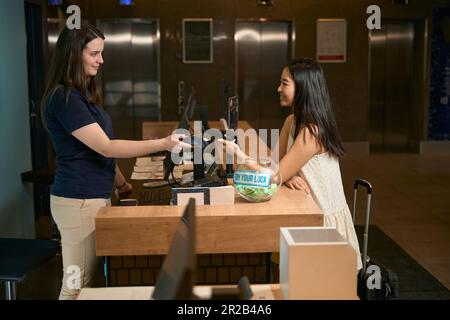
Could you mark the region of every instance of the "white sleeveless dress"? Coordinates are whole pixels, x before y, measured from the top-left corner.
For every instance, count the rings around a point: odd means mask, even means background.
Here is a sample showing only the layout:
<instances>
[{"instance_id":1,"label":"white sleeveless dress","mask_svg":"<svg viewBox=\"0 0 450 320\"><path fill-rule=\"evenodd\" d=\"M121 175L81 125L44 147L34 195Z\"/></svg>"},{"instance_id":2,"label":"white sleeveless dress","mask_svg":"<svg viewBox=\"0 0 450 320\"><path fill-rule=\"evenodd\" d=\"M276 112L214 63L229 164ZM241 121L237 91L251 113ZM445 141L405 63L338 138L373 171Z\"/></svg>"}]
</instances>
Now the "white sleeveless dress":
<instances>
[{"instance_id":1,"label":"white sleeveless dress","mask_svg":"<svg viewBox=\"0 0 450 320\"><path fill-rule=\"evenodd\" d=\"M308 184L310 188L312 197L323 212L324 216L324 226L336 228L339 233L350 243L357 253L357 266L358 270L362 268L362 262L360 252L359 245L351 215L344 193L341 176L338 158L327 152L313 156L301 169L300 175ZM292 135L290 133L288 142L287 151L291 148L293 141Z\"/></svg>"}]
</instances>

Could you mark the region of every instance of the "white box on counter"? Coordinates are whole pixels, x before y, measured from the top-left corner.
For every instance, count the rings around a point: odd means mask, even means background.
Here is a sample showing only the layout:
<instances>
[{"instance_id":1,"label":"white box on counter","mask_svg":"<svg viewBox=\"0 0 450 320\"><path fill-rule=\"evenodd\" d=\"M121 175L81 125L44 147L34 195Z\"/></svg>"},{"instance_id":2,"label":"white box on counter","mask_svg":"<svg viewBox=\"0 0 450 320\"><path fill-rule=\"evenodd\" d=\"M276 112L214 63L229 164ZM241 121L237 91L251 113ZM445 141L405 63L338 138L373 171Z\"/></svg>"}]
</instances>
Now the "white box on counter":
<instances>
[{"instance_id":1,"label":"white box on counter","mask_svg":"<svg viewBox=\"0 0 450 320\"><path fill-rule=\"evenodd\" d=\"M323 227L291 227L287 228L280 228L280 288L285 299L312 300L312 299L327 300L358 299L357 294L357 254L349 242L342 237L335 228Z\"/></svg>"}]
</instances>

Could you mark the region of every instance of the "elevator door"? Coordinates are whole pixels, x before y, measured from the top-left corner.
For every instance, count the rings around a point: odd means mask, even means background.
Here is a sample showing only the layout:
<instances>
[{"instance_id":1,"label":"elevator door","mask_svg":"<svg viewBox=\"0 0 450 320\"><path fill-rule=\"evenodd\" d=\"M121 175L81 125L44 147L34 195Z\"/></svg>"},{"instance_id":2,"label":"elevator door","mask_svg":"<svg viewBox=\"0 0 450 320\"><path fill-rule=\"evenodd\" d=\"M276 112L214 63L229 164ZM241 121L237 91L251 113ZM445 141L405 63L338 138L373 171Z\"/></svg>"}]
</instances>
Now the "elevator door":
<instances>
[{"instance_id":1,"label":"elevator door","mask_svg":"<svg viewBox=\"0 0 450 320\"><path fill-rule=\"evenodd\" d=\"M239 118L248 121L256 129L281 129L284 117L291 111L280 107L277 90L282 69L292 56L292 23L287 21L237 21L235 33L236 61L236 90L240 99L240 110Z\"/></svg>"},{"instance_id":2,"label":"elevator door","mask_svg":"<svg viewBox=\"0 0 450 320\"><path fill-rule=\"evenodd\" d=\"M409 139L412 122L412 88L414 49L414 23L403 21L384 21L380 30L374 30L369 33L370 47L370 125L369 138L371 151L407 151L409 147Z\"/></svg>"},{"instance_id":3,"label":"elevator door","mask_svg":"<svg viewBox=\"0 0 450 320\"><path fill-rule=\"evenodd\" d=\"M102 76L104 100L104 104L112 119L115 136L122 139L142 139L142 121L157 121L161 119L160 112L160 95L159 56L159 26L157 20L125 19L117 20L98 20L99 29L105 34L104 64L102 68Z\"/></svg>"}]
</instances>

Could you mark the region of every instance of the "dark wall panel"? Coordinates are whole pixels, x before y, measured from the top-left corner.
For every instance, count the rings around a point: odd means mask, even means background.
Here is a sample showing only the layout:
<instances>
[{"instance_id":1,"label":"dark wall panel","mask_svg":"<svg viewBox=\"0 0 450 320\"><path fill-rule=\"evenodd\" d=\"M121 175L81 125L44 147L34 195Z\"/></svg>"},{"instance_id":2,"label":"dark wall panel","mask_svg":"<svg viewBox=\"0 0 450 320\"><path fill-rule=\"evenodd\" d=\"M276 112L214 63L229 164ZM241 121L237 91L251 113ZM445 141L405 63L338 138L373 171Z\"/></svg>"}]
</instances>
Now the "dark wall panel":
<instances>
[{"instance_id":1,"label":"dark wall panel","mask_svg":"<svg viewBox=\"0 0 450 320\"><path fill-rule=\"evenodd\" d=\"M134 7L120 8L117 1L105 0L85 1L71 1L81 4L82 14L94 21L99 18L156 18L160 20L161 40L161 60L162 120L173 120L177 118L177 82L183 80L187 86L195 85L198 95L198 104L209 105L209 119L216 119L222 115L223 107L223 82L230 82L231 88L235 88L234 33L235 20L239 18L260 18L290 20L294 21L296 38L294 51L296 56L315 57L316 35L316 18L345 18L347 22L347 64L325 64L324 69L343 141L366 141L369 127L368 46L368 31L366 27L366 10L369 5L377 4L381 7L382 19L419 19L431 21L433 6L449 6L448 1L440 0L425 1L421 0L410 0L408 5L394 5L391 0L360 0L356 1L336 0L275 0L273 7L261 7L256 5L256 0L229 0L225 1L195 0L155 0L149 1L137 0ZM182 63L181 25L182 18L197 18L214 18L214 63L189 65ZM428 111L429 101L427 93L419 104ZM428 119L417 119L426 127ZM422 84L415 83L414 87L424 89ZM424 78L429 82L429 70ZM424 44L430 51L430 42ZM426 139L426 129L422 138Z\"/></svg>"}]
</instances>

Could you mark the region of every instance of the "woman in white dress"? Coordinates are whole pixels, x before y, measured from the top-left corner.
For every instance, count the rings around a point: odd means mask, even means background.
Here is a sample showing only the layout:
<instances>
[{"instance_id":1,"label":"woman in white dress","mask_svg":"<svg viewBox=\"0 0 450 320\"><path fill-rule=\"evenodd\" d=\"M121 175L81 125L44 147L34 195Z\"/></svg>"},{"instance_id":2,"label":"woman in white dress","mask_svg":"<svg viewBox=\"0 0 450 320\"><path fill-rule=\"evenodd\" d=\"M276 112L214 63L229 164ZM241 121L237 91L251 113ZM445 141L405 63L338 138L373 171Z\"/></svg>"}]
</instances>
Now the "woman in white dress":
<instances>
[{"instance_id":1,"label":"woman in white dress","mask_svg":"<svg viewBox=\"0 0 450 320\"><path fill-rule=\"evenodd\" d=\"M339 165L339 157L344 155L344 152L331 104L323 71L320 65L312 59L293 59L282 71L280 83L278 90L281 106L292 107L292 114L287 117L281 131L278 147L280 173L286 186L292 189L298 189L310 194L324 213L324 226L333 227L350 243L357 253L357 264L358 270L362 268L359 246L350 211L345 198ZM225 142L229 151L230 147L237 153L239 158L248 157L239 149L229 142ZM273 153L277 155L277 150Z\"/></svg>"}]
</instances>

